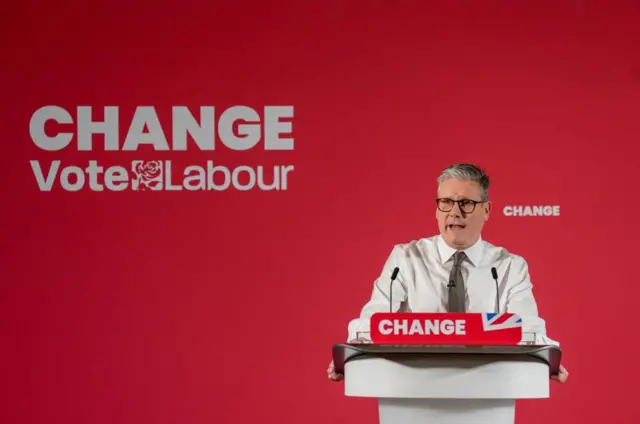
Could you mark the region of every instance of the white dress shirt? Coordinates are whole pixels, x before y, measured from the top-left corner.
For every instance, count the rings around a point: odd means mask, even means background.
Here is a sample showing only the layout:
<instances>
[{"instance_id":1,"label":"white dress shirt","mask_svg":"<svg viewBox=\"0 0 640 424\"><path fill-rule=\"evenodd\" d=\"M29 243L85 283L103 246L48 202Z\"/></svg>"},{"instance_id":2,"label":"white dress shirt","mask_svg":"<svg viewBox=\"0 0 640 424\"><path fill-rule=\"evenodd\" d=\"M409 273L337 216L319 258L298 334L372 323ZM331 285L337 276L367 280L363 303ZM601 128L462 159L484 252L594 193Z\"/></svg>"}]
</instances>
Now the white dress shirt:
<instances>
[{"instance_id":1,"label":"white dress shirt","mask_svg":"<svg viewBox=\"0 0 640 424\"><path fill-rule=\"evenodd\" d=\"M445 243L441 235L396 245L384 265L381 275L374 282L373 292L370 299L363 308L358 318L351 321L348 327L348 340L354 340L359 333L369 333L369 319L375 312L390 312L389 298L390 278L394 268L399 267L397 278L393 285L392 310L402 312L447 312L448 300L448 291L447 286L453 263L453 255L456 251ZM545 321L538 316L538 309L534 297L527 263L524 258L480 239L477 243L465 250L466 256L461 266L466 290L466 311L476 313L496 312L496 295L500 312L518 313L523 323L523 342L559 345L559 343L547 337ZM498 293L496 293L496 284L491 272L491 267L496 267L498 275Z\"/></svg>"}]
</instances>

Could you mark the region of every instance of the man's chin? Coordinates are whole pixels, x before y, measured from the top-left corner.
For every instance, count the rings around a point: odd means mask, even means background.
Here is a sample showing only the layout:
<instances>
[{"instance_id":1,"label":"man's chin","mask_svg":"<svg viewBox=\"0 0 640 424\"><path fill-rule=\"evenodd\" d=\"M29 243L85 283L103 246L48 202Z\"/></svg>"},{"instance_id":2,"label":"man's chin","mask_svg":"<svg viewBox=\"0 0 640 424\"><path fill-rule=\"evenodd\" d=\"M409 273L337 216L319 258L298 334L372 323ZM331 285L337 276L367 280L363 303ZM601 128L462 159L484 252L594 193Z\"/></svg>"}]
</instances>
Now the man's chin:
<instances>
[{"instance_id":1,"label":"man's chin","mask_svg":"<svg viewBox=\"0 0 640 424\"><path fill-rule=\"evenodd\" d=\"M467 238L462 234L457 233L447 230L443 236L448 245L456 248L466 246L467 242Z\"/></svg>"}]
</instances>

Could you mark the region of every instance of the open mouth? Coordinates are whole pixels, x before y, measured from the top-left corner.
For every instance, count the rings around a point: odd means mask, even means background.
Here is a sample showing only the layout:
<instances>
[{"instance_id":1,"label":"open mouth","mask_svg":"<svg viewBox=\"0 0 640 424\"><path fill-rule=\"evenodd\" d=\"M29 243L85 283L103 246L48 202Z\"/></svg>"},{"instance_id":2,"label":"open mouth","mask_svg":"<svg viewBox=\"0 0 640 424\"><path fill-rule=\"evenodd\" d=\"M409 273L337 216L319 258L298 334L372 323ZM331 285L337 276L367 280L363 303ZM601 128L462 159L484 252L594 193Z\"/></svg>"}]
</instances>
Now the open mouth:
<instances>
[{"instance_id":1,"label":"open mouth","mask_svg":"<svg viewBox=\"0 0 640 424\"><path fill-rule=\"evenodd\" d=\"M448 224L447 227L448 229L453 230L460 230L465 228L465 226L464 225L456 224Z\"/></svg>"}]
</instances>

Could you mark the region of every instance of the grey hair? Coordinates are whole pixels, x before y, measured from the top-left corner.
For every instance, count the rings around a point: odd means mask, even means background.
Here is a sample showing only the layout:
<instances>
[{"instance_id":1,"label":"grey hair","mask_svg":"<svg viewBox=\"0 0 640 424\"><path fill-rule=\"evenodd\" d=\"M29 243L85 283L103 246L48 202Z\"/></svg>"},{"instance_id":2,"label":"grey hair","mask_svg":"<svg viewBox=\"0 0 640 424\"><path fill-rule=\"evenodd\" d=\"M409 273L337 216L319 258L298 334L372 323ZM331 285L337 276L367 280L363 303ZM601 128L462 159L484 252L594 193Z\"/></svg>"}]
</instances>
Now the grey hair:
<instances>
[{"instance_id":1,"label":"grey hair","mask_svg":"<svg viewBox=\"0 0 640 424\"><path fill-rule=\"evenodd\" d=\"M442 182L448 179L470 180L479 183L481 191L481 196L483 201L488 201L488 194L490 183L490 179L483 169L475 165L467 163L457 163L445 168L437 179L439 187Z\"/></svg>"}]
</instances>

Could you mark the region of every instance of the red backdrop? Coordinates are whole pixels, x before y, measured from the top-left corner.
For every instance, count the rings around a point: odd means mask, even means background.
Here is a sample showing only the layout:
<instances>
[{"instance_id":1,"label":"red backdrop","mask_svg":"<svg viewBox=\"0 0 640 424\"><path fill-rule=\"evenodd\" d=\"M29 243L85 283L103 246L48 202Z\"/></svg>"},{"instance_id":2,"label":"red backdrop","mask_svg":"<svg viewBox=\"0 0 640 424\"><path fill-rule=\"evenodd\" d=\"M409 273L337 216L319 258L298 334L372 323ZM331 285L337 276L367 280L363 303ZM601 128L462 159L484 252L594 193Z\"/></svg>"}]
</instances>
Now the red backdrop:
<instances>
[{"instance_id":1,"label":"red backdrop","mask_svg":"<svg viewBox=\"0 0 640 424\"><path fill-rule=\"evenodd\" d=\"M494 211L483 237L528 258L540 308L551 336L561 342L571 378L566 385L553 384L551 399L518 403L518 422L633 423L637 419L634 391L622 385L638 380L633 320L638 284L626 273L635 256L637 196L635 192L640 96L640 7L637 2L491 2L490 6L469 2L351 3L211 4L199 8L172 0L165 3L16 2L2 16L2 242L0 276L1 382L0 421L8 423L125 424L278 422L283 423L376 422L375 401L345 398L342 384L328 383L325 372L333 343L345 341L347 322L358 314L393 244L434 234L435 177L442 168L456 161L473 161L486 167L493 179ZM37 108L57 104L73 112L77 106L119 106L122 115L120 130L123 135L137 106L155 106L163 125L170 124L171 106L201 107L292 105L294 151L232 150L199 151L192 143L186 152L105 152L97 136L94 151L40 151L29 138L29 120ZM36 160L86 167L90 159L125 167L137 158L169 160L185 165L213 160L226 166L294 164L287 191L145 192L39 191L29 161ZM502 212L506 205L559 205L560 216L512 217Z\"/></svg>"}]
</instances>

